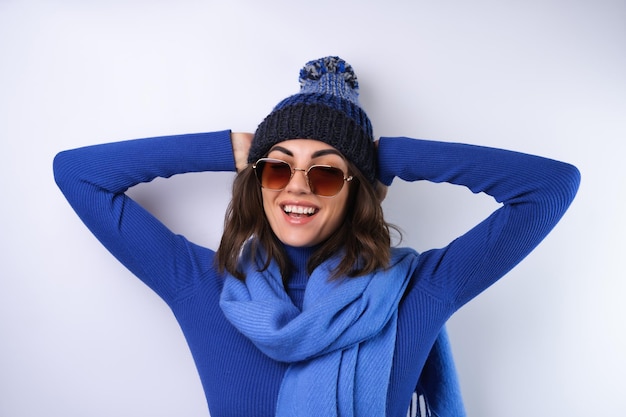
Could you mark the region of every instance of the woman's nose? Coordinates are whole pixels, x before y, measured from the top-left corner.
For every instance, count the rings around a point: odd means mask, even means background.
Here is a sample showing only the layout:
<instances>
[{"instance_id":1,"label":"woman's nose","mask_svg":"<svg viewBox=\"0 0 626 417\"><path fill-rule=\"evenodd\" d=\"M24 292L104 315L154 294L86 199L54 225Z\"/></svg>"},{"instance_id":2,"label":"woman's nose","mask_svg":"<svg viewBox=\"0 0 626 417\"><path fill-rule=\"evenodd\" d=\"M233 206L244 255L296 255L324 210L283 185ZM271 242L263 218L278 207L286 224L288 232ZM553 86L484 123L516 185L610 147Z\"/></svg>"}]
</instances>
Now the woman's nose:
<instances>
[{"instance_id":1,"label":"woman's nose","mask_svg":"<svg viewBox=\"0 0 626 417\"><path fill-rule=\"evenodd\" d=\"M296 193L307 193L311 191L309 186L307 177L306 170L299 168L293 168L294 172L288 184L287 183L286 191Z\"/></svg>"}]
</instances>

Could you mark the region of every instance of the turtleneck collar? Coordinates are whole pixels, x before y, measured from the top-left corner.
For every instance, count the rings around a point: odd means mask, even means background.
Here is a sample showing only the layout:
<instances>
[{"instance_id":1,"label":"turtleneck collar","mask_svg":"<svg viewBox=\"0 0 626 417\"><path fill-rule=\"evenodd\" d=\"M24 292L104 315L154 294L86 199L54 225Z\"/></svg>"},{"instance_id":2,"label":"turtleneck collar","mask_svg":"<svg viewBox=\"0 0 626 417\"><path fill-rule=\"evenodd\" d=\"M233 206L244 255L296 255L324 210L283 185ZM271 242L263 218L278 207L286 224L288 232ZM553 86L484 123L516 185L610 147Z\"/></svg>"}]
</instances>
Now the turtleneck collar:
<instances>
[{"instance_id":1,"label":"turtleneck collar","mask_svg":"<svg viewBox=\"0 0 626 417\"><path fill-rule=\"evenodd\" d=\"M306 271L306 266L309 259L317 247L297 247L286 245L284 246L286 253L294 268L294 269L298 270L304 268Z\"/></svg>"},{"instance_id":2,"label":"turtleneck collar","mask_svg":"<svg viewBox=\"0 0 626 417\"><path fill-rule=\"evenodd\" d=\"M301 308L303 302L305 289L309 278L309 274L307 270L308 261L317 247L297 247L284 245L285 250L288 257L291 262L292 266L291 276L287 278L286 291L295 305Z\"/></svg>"}]
</instances>

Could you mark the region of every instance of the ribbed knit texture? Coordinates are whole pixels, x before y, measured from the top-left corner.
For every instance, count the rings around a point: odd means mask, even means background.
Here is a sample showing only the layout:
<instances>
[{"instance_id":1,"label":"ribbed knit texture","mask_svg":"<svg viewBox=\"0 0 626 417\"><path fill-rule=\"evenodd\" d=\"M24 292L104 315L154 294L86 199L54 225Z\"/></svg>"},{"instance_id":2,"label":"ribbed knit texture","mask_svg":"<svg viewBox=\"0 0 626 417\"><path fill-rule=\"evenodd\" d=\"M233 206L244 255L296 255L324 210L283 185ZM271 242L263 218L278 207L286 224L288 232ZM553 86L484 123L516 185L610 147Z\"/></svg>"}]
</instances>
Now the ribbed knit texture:
<instances>
[{"instance_id":1,"label":"ribbed knit texture","mask_svg":"<svg viewBox=\"0 0 626 417\"><path fill-rule=\"evenodd\" d=\"M308 279L303 306L299 308L291 301L284 288L280 269L275 262L263 270L265 255L262 251L256 256L251 256L248 246L241 257L246 262L241 266L246 276L245 283L232 276L226 278L220 302L225 315L234 326L268 356L278 361L291 363L282 383L277 406L276 417L316 417L320 415L350 417L370 414L384 415L392 361L394 355L397 326L397 307L418 260L418 255L409 248L393 248L390 268L340 282L328 279L341 259L331 258L316 268Z\"/></svg>"},{"instance_id":2,"label":"ribbed knit texture","mask_svg":"<svg viewBox=\"0 0 626 417\"><path fill-rule=\"evenodd\" d=\"M272 146L277 143L294 138L319 140L333 146L354 163L368 180L373 183L376 178L376 171L374 147L369 119L359 107L353 105L348 101L325 95L309 95L296 95L288 99L289 104L271 113L258 127L250 150L248 162L253 163L262 157L266 156ZM325 102L335 102L339 105L344 106L344 111L322 104ZM363 125L369 126L369 130L363 129Z\"/></svg>"},{"instance_id":3,"label":"ribbed knit texture","mask_svg":"<svg viewBox=\"0 0 626 417\"><path fill-rule=\"evenodd\" d=\"M213 251L194 244L173 232L124 194L127 188L141 182L185 172L235 170L229 132L212 133L130 141L87 147L61 153L54 160L55 179L72 206L92 232L119 260L163 298L175 315L187 340L198 369L212 417L273 416L281 382L287 366L264 355L226 320L219 306L223 278L214 270ZM445 247L424 252L399 307L397 338L386 404L387 417L404 417L432 345L445 322L458 308L492 284L526 256L556 224L574 197L579 181L579 172L571 165L529 155L475 146L400 138L382 138L378 149L380 177L387 184L396 176L409 181L424 180L464 185L474 191L488 193L504 204L484 221ZM302 295L301 285L305 282L305 254L293 257L297 272L287 286L288 294L295 300ZM429 405L442 416L462 415L462 411L446 412L448 403L429 399Z\"/></svg>"}]
</instances>

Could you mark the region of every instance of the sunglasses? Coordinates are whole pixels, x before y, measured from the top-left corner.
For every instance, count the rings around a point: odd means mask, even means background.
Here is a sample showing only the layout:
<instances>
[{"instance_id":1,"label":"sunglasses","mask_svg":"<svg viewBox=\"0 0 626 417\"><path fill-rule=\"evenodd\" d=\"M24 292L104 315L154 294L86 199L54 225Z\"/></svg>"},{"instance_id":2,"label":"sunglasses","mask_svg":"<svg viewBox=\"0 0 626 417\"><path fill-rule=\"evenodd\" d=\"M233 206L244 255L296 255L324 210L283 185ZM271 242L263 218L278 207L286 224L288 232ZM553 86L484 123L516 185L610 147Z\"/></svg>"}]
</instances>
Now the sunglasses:
<instances>
[{"instance_id":1,"label":"sunglasses","mask_svg":"<svg viewBox=\"0 0 626 417\"><path fill-rule=\"evenodd\" d=\"M325 165L312 165L308 169L294 168L288 163L279 159L265 158L261 158L252 165L256 176L262 188L275 191L281 191L287 186L296 171L303 171L310 189L313 194L323 197L332 197L338 194L343 187L344 183L352 180L353 176L346 177L343 171L336 167Z\"/></svg>"}]
</instances>

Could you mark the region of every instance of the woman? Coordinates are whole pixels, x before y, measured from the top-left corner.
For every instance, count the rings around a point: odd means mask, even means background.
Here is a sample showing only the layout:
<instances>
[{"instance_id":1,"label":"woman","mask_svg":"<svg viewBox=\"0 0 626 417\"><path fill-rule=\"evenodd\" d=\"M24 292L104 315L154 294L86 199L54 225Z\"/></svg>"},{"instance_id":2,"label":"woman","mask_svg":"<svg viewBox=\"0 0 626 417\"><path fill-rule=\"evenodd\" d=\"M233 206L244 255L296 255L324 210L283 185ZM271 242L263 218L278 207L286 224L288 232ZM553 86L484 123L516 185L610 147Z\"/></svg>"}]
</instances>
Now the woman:
<instances>
[{"instance_id":1,"label":"woman","mask_svg":"<svg viewBox=\"0 0 626 417\"><path fill-rule=\"evenodd\" d=\"M515 266L545 237L563 215L576 193L580 175L574 166L548 159L486 147L401 138L381 138L375 145L370 121L358 102L358 83L351 66L336 56L308 62L300 73L301 91L278 104L253 135L221 132L143 139L92 146L59 153L54 164L56 181L72 206L96 237L126 266L156 292L172 309L185 335L197 365L212 416L405 416L412 399L419 395L419 415L464 416L443 325L453 313ZM380 205L385 188L396 177L409 181L449 182L491 195L504 205L448 246L419 254L408 248L390 248L389 230ZM234 170L238 170L226 219L223 237L217 252L196 245L172 232L125 194L129 186L186 172Z\"/></svg>"}]
</instances>

